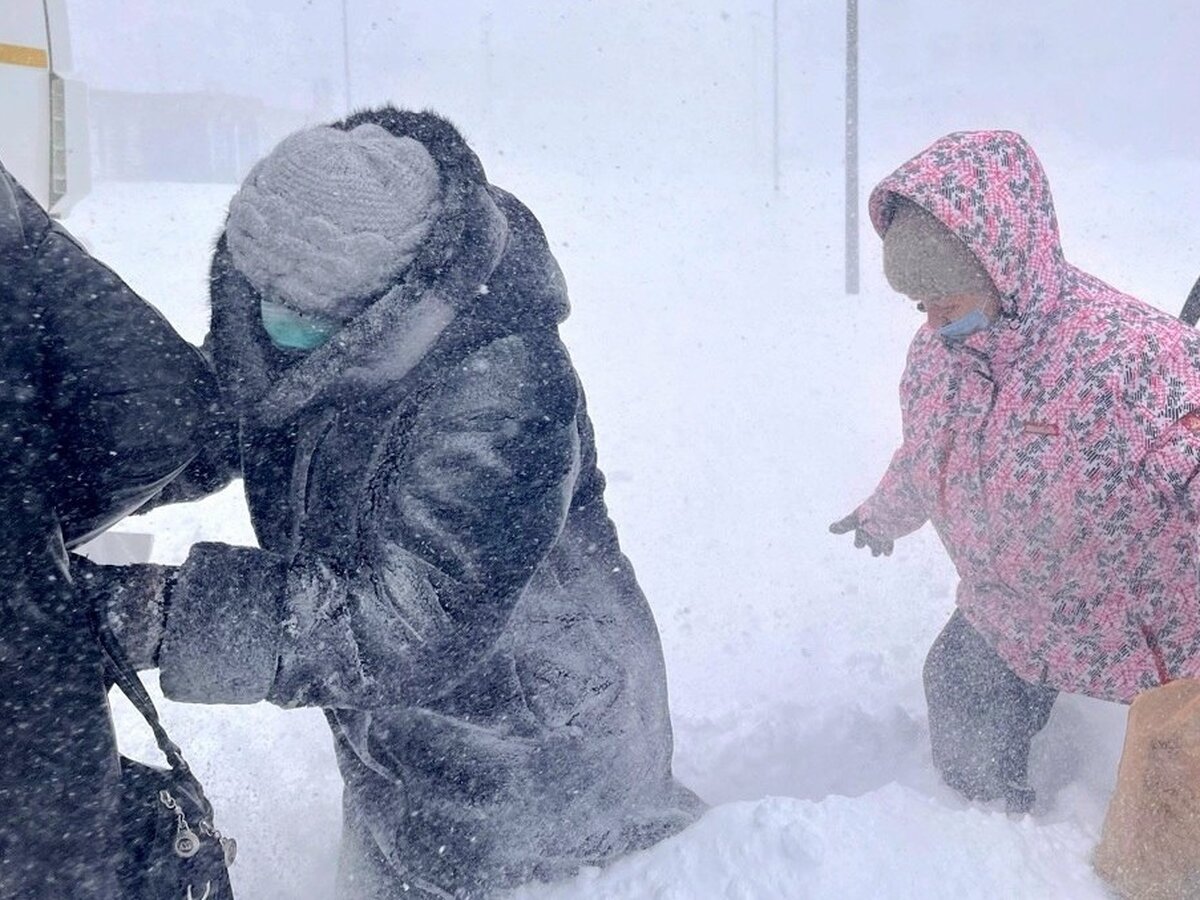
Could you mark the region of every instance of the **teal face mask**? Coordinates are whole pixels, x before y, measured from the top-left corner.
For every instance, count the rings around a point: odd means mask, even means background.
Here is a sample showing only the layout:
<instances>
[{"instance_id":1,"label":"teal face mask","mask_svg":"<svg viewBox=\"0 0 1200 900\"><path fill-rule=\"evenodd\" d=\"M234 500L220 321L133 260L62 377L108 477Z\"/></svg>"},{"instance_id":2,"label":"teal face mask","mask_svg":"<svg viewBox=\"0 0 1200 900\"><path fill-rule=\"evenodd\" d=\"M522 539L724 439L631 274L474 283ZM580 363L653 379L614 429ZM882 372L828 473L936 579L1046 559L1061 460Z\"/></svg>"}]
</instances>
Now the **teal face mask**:
<instances>
[{"instance_id":1,"label":"teal face mask","mask_svg":"<svg viewBox=\"0 0 1200 900\"><path fill-rule=\"evenodd\" d=\"M290 350L312 350L326 343L338 329L338 325L334 321L318 316L302 314L280 304L265 300L261 300L261 316L263 325L271 340L277 347Z\"/></svg>"},{"instance_id":2,"label":"teal face mask","mask_svg":"<svg viewBox=\"0 0 1200 900\"><path fill-rule=\"evenodd\" d=\"M975 308L963 316L938 329L938 334L947 342L961 342L974 333L987 329L992 322L981 309Z\"/></svg>"}]
</instances>

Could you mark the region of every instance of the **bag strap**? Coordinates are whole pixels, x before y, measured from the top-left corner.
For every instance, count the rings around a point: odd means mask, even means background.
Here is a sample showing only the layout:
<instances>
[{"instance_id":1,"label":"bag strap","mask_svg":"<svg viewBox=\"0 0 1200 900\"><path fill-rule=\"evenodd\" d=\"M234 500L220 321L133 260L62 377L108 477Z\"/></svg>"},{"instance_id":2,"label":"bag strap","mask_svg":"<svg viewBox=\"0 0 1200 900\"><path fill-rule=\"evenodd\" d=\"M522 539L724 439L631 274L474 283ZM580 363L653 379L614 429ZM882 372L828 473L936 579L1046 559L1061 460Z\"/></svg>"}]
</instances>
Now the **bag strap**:
<instances>
[{"instance_id":1,"label":"bag strap","mask_svg":"<svg viewBox=\"0 0 1200 900\"><path fill-rule=\"evenodd\" d=\"M175 776L187 781L201 806L205 817L211 820L212 808L204 793L203 788L192 772L178 745L173 742L162 725L152 700L134 668L129 662L112 631L93 609L91 615L93 628L102 652L102 659L107 675L120 689L149 725L158 746Z\"/></svg>"},{"instance_id":2,"label":"bag strap","mask_svg":"<svg viewBox=\"0 0 1200 900\"><path fill-rule=\"evenodd\" d=\"M111 631L104 623L96 623L95 631L103 654L103 661L108 676L120 689L145 720L153 732L156 742L173 770L188 771L188 766L179 747L172 741L162 725L153 702L132 665L128 661Z\"/></svg>"}]
</instances>

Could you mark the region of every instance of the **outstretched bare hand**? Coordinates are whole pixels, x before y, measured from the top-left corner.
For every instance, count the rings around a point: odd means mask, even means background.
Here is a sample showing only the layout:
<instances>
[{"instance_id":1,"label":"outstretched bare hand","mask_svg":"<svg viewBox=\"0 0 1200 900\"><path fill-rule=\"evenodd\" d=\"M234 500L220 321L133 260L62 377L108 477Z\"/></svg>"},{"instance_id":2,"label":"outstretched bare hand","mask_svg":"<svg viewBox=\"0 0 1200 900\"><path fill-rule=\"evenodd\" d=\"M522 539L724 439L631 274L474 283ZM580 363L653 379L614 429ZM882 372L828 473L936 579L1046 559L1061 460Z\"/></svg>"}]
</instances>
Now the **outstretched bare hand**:
<instances>
[{"instance_id":1,"label":"outstretched bare hand","mask_svg":"<svg viewBox=\"0 0 1200 900\"><path fill-rule=\"evenodd\" d=\"M894 544L892 540L879 537L865 529L859 519L856 512L851 514L833 523L829 527L830 532L834 534L845 534L853 531L855 536L854 543L856 548L869 548L874 557L891 555Z\"/></svg>"}]
</instances>

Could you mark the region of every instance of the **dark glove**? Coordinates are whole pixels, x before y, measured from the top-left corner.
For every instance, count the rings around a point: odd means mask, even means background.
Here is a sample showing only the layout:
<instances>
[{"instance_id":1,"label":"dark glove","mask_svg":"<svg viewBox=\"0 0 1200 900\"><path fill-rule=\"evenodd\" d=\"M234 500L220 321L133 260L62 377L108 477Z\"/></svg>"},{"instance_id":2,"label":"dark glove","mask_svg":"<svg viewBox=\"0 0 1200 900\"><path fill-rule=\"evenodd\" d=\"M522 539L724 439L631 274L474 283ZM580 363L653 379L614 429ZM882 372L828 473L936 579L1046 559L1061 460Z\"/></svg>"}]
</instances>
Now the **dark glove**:
<instances>
[{"instance_id":1,"label":"dark glove","mask_svg":"<svg viewBox=\"0 0 1200 900\"><path fill-rule=\"evenodd\" d=\"M137 671L156 667L165 628L165 620L170 588L176 567L150 564L98 565L79 555L71 554L72 579L78 592L108 626L131 664Z\"/></svg>"},{"instance_id":2,"label":"dark glove","mask_svg":"<svg viewBox=\"0 0 1200 900\"><path fill-rule=\"evenodd\" d=\"M854 530L855 536L855 547L860 548L866 547L870 549L873 556L891 556L894 544L892 540L879 537L865 529L859 519L856 512L851 514L831 524L828 529L834 534L844 534Z\"/></svg>"}]
</instances>

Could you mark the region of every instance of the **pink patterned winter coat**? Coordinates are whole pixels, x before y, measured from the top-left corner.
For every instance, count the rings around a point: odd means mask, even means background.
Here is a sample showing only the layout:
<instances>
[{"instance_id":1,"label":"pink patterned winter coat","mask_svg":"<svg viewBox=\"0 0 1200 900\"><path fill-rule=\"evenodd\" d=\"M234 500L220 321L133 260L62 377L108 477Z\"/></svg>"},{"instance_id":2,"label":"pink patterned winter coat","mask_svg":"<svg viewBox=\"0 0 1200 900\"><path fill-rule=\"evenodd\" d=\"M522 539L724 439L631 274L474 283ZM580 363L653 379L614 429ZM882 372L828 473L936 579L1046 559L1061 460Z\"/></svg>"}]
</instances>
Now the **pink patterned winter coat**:
<instances>
[{"instance_id":1,"label":"pink patterned winter coat","mask_svg":"<svg viewBox=\"0 0 1200 900\"><path fill-rule=\"evenodd\" d=\"M904 195L929 211L961 238L983 263L1002 297L1002 314L990 329L949 345L926 325L914 336L901 386L904 438L877 490L857 511L866 531L894 540L932 521L960 575L957 603L966 617L1021 677L1068 691L1126 702L1166 678L1200 675L1200 585L1196 547L1200 457L1200 333L1065 262L1048 184L1032 149L1013 132L975 132L945 136L880 183L870 198L871 219L881 236L888 226L891 195Z\"/></svg>"}]
</instances>

